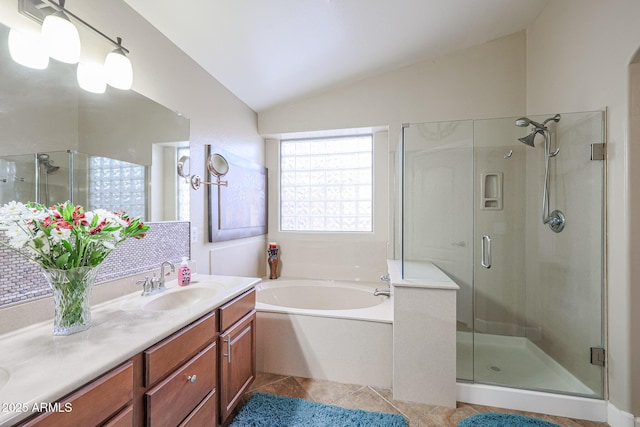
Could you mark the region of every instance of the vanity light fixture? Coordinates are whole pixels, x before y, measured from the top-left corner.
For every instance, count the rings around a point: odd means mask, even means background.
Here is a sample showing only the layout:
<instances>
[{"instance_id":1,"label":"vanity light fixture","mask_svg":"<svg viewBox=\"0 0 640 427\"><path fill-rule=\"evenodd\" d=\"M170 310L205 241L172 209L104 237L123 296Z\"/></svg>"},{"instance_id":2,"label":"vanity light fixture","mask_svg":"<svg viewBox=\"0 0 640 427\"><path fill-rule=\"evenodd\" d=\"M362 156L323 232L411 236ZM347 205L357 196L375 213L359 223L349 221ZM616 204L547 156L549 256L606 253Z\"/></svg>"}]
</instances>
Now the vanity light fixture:
<instances>
[{"instance_id":1,"label":"vanity light fixture","mask_svg":"<svg viewBox=\"0 0 640 427\"><path fill-rule=\"evenodd\" d=\"M77 78L79 86L86 91L98 94L103 94L106 90L105 68L100 64L94 63L78 63L77 72Z\"/></svg>"},{"instance_id":2,"label":"vanity light fixture","mask_svg":"<svg viewBox=\"0 0 640 427\"><path fill-rule=\"evenodd\" d=\"M124 90L129 90L132 85L133 75L132 64L125 54L125 52L121 44L123 40L119 37L117 37L117 48L108 54L104 64L104 68L108 84L113 87Z\"/></svg>"},{"instance_id":3,"label":"vanity light fixture","mask_svg":"<svg viewBox=\"0 0 640 427\"><path fill-rule=\"evenodd\" d=\"M16 63L30 68L42 70L47 68L49 63L49 56L46 51L43 44L39 33L35 33L19 31L14 29L10 29L8 39L8 46L11 57Z\"/></svg>"},{"instance_id":4,"label":"vanity light fixture","mask_svg":"<svg viewBox=\"0 0 640 427\"><path fill-rule=\"evenodd\" d=\"M46 45L48 53L50 57L65 63L74 64L79 62L81 46L78 30L70 20L64 11L65 0L59 0L59 10L46 16L43 21L41 30L42 38Z\"/></svg>"},{"instance_id":5,"label":"vanity light fixture","mask_svg":"<svg viewBox=\"0 0 640 427\"><path fill-rule=\"evenodd\" d=\"M60 0L56 3L52 0L18 0L18 8L20 13L42 24L41 40L48 48L48 55L57 60L73 64L78 63L80 55L80 41L77 29L69 17L97 33L115 46L114 50L107 55L104 64L79 65L77 72L80 87L91 92L98 93L104 92L107 84L115 88L126 90L131 89L133 78L133 73L131 61L126 55L130 52L122 44L122 38L118 37L116 41L65 8L65 0ZM13 55L15 62L20 62Z\"/></svg>"}]
</instances>

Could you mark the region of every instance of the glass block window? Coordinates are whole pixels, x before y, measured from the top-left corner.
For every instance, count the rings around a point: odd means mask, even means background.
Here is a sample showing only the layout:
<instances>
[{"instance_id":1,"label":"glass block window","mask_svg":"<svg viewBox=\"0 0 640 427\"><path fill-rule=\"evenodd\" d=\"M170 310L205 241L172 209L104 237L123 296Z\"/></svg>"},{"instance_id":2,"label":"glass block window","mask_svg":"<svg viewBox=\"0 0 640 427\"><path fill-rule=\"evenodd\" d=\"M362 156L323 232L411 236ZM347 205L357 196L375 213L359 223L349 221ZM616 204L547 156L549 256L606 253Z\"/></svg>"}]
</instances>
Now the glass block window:
<instances>
[{"instance_id":1,"label":"glass block window","mask_svg":"<svg viewBox=\"0 0 640 427\"><path fill-rule=\"evenodd\" d=\"M90 210L101 208L111 211L125 210L131 217L140 217L146 219L146 166L103 157L91 156L89 160L89 184L91 189L89 202Z\"/></svg>"},{"instance_id":2,"label":"glass block window","mask_svg":"<svg viewBox=\"0 0 640 427\"><path fill-rule=\"evenodd\" d=\"M178 221L190 221L190 184L188 180L176 174L177 180L177 191ZM182 147L177 149L176 164L179 159L184 156L189 156L191 150L187 147Z\"/></svg>"},{"instance_id":3,"label":"glass block window","mask_svg":"<svg viewBox=\"0 0 640 427\"><path fill-rule=\"evenodd\" d=\"M296 140L282 140L280 147L280 226L282 231L339 232L373 232L372 206L373 202L372 135Z\"/></svg>"}]
</instances>

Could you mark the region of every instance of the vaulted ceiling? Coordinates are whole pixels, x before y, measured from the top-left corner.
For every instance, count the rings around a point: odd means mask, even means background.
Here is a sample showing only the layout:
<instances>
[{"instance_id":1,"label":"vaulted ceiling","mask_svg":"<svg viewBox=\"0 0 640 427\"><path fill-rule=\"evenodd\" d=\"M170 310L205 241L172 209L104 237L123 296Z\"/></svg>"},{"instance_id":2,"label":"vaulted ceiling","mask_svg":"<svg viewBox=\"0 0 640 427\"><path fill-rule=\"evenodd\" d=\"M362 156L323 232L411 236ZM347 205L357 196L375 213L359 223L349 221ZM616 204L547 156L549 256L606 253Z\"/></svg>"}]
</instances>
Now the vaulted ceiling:
<instances>
[{"instance_id":1,"label":"vaulted ceiling","mask_svg":"<svg viewBox=\"0 0 640 427\"><path fill-rule=\"evenodd\" d=\"M191 0L187 1L163 0L124 0L133 8L250 107L258 112L289 101L424 60L482 43L523 30L536 18L548 0Z\"/></svg>"}]
</instances>

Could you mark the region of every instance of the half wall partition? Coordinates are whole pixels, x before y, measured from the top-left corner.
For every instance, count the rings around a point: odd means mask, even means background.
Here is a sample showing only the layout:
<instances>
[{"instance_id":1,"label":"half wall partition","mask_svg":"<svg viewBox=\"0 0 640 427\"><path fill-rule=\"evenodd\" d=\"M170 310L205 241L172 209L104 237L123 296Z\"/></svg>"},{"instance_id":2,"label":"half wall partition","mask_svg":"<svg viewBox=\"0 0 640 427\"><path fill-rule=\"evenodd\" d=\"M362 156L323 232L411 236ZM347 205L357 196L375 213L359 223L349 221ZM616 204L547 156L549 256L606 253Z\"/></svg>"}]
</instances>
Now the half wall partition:
<instances>
[{"instance_id":1,"label":"half wall partition","mask_svg":"<svg viewBox=\"0 0 640 427\"><path fill-rule=\"evenodd\" d=\"M561 114L560 121L546 120L549 116L533 117L516 125L516 117L494 119L408 124L403 127L402 203L402 251L404 280L421 280L421 263L430 262L438 266L460 286L457 305L457 376L459 380L598 398L604 397L604 370L600 362L604 349L604 188L605 162L600 154L604 149L604 112ZM544 209L561 212L564 219L562 230L552 230Z\"/></svg>"}]
</instances>

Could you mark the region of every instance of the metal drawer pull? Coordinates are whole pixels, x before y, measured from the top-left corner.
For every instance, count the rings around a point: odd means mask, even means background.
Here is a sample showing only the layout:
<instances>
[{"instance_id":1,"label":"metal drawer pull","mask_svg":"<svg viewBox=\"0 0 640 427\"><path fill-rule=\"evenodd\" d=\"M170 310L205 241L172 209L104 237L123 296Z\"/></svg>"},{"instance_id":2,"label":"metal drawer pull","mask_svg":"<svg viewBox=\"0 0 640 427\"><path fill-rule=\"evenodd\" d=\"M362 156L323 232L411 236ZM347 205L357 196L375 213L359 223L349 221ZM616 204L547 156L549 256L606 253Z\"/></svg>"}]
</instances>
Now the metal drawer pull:
<instances>
[{"instance_id":1,"label":"metal drawer pull","mask_svg":"<svg viewBox=\"0 0 640 427\"><path fill-rule=\"evenodd\" d=\"M191 383L195 383L197 378L198 377L194 374L195 375L191 375L187 377L187 381L189 381Z\"/></svg>"},{"instance_id":2,"label":"metal drawer pull","mask_svg":"<svg viewBox=\"0 0 640 427\"><path fill-rule=\"evenodd\" d=\"M487 235L482 235L481 252L481 266L487 269L491 268L492 264L491 245L491 238ZM486 251L484 250L486 245Z\"/></svg>"},{"instance_id":3,"label":"metal drawer pull","mask_svg":"<svg viewBox=\"0 0 640 427\"><path fill-rule=\"evenodd\" d=\"M231 336L229 336L224 340L227 344L227 354L223 354L223 357L227 357L228 361L228 363L231 363Z\"/></svg>"}]
</instances>

